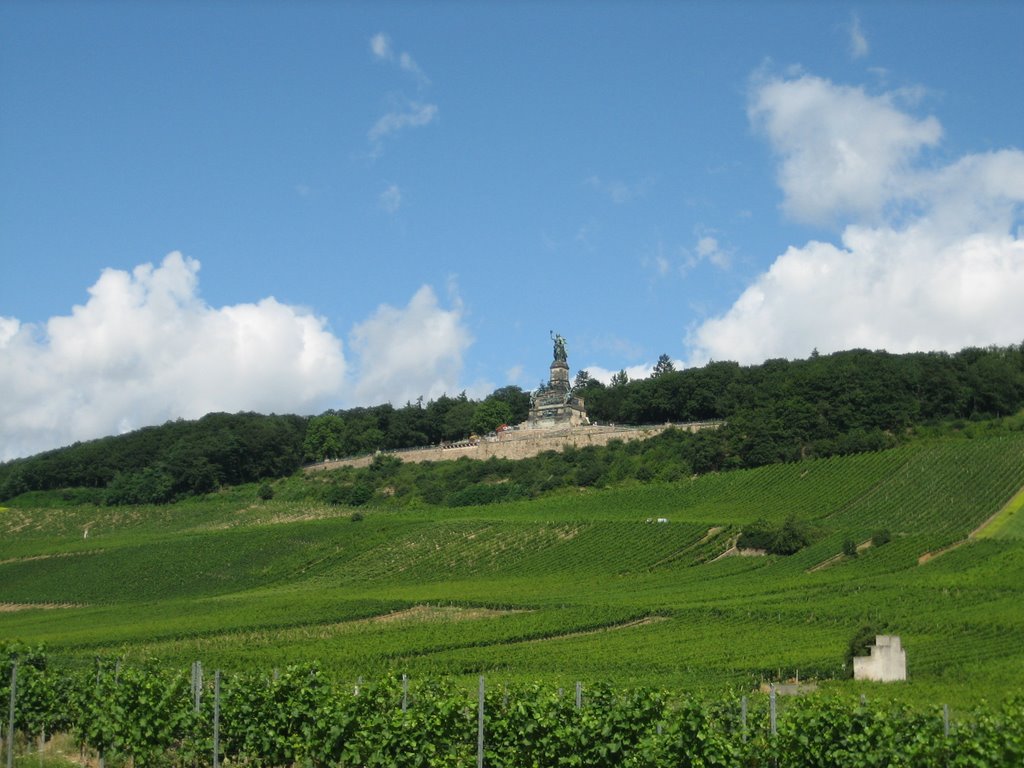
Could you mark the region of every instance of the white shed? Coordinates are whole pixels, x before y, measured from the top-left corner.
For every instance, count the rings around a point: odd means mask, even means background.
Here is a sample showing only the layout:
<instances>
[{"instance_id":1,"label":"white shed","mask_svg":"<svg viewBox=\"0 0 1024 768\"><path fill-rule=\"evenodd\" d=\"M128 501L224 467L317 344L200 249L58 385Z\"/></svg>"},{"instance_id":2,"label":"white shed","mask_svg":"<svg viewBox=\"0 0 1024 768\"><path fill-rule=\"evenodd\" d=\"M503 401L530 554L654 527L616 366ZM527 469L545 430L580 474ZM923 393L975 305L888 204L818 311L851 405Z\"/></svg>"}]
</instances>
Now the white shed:
<instances>
[{"instance_id":1,"label":"white shed","mask_svg":"<svg viewBox=\"0 0 1024 768\"><path fill-rule=\"evenodd\" d=\"M900 636L884 635L877 635L874 644L870 649L870 656L853 658L854 679L885 682L906 680L906 652L901 648Z\"/></svg>"}]
</instances>

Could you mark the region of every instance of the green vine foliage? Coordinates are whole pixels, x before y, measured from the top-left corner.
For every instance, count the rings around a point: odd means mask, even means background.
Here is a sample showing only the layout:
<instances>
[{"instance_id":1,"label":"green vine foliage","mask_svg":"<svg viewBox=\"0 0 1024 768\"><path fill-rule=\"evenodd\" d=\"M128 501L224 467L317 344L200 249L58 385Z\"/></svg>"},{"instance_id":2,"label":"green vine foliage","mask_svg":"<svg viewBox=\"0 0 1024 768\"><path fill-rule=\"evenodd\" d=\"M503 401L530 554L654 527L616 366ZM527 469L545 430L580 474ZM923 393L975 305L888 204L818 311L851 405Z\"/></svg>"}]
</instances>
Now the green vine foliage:
<instances>
[{"instance_id":1,"label":"green vine foliage","mask_svg":"<svg viewBox=\"0 0 1024 768\"><path fill-rule=\"evenodd\" d=\"M858 702L847 697L816 695L787 700L780 708L775 735L770 732L767 701L752 698L749 717L744 722L739 699L708 700L649 689L618 689L601 685L586 685L579 702L573 692L532 685L486 689L484 764L490 768L672 768L849 767L887 766L915 768L1024 765L1024 696L1009 700L1000 707L983 707L950 723L948 734L941 708L922 710L884 702ZM269 768L273 766L372 766L400 768L453 768L477 765L477 695L448 681L419 681L407 687L395 677L358 685L339 681L315 665L300 665L272 674L231 674L221 678L219 757L227 764ZM74 733L83 748L108 759L111 766L130 760L134 766L203 766L212 764L213 685L208 674L198 710L186 674L150 664L135 668L105 663L73 672L55 671L38 649L20 648L15 728L26 738L35 738L43 728ZM7 700L12 657L6 654L0 662Z\"/></svg>"}]
</instances>

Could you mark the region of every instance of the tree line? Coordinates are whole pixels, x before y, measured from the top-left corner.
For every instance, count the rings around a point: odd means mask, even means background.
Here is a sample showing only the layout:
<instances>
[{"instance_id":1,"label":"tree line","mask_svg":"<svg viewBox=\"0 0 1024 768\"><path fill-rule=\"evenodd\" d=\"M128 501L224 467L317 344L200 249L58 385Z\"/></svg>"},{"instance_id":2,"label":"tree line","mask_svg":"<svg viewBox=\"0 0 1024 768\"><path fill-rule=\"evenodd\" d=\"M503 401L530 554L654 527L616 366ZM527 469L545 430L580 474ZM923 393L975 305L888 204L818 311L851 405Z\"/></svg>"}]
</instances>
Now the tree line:
<instances>
[{"instance_id":1,"label":"tree line","mask_svg":"<svg viewBox=\"0 0 1024 768\"><path fill-rule=\"evenodd\" d=\"M299 416L213 413L194 421L178 420L124 434L80 443L0 465L0 499L8 499L26 492L75 488L66 495L84 500L114 504L166 503L188 496L211 492L222 486L242 484L266 477L280 477L294 472L302 463L302 444L308 420Z\"/></svg>"},{"instance_id":2,"label":"tree line","mask_svg":"<svg viewBox=\"0 0 1024 768\"><path fill-rule=\"evenodd\" d=\"M425 499L438 503L475 484L471 498L536 493L561 484L600 485L624 479L670 479L685 475L881 449L895 444L921 425L991 419L1014 415L1024 407L1024 346L969 348L953 353L892 354L878 351L852 350L791 361L779 359L748 367L725 361L677 372L664 354L650 377L630 381L622 371L607 386L580 370L574 380L574 393L583 398L591 421L629 425L725 420L723 428L693 434L674 432L636 446L618 446L537 458L535 470L502 468L504 481L521 472L533 479L500 492L485 488L490 479L475 477L481 470L420 469L415 481ZM315 416L213 413L194 421L176 421L123 435L91 441L0 464L0 501L28 492L67 489L66 497L112 504L163 503L232 485L287 476L306 463L376 452L439 444L526 421L531 395L516 386L504 386L479 401L462 394L411 403L327 411ZM376 476L369 474L350 485L364 485L356 497L366 498ZM465 475L467 479L452 486L450 475Z\"/></svg>"}]
</instances>

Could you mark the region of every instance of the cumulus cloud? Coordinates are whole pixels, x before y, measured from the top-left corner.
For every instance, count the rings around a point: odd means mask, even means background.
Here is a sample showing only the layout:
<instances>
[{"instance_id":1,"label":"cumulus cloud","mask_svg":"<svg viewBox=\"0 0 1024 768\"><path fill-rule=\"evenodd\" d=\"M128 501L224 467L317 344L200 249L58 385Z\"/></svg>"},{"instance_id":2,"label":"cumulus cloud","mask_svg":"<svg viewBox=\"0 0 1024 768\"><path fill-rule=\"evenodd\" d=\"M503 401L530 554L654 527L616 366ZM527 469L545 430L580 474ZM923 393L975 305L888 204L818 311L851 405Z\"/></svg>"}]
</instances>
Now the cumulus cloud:
<instances>
[{"instance_id":1,"label":"cumulus cloud","mask_svg":"<svg viewBox=\"0 0 1024 768\"><path fill-rule=\"evenodd\" d=\"M774 357L803 357L815 348L822 352L857 347L903 352L915 350L954 350L970 345L1019 343L1024 325L1024 247L1019 226L1024 194L1024 153L1014 149L964 156L943 167L911 162L921 148L938 142L942 129L935 118L918 119L897 109L895 95L870 96L860 89L837 85L816 77L763 82L752 96L751 119L763 128L780 158L780 181L785 197L784 209L802 219L847 218L837 244L815 241L791 247L749 286L727 312L694 328L688 336L693 362L725 358L751 363Z\"/></svg>"},{"instance_id":2,"label":"cumulus cloud","mask_svg":"<svg viewBox=\"0 0 1024 768\"><path fill-rule=\"evenodd\" d=\"M839 246L817 242L789 249L743 293L726 315L705 322L690 339L699 359L729 359L751 363L774 357L805 357L814 347L823 352L852 348L886 349L893 352L942 349L953 350L970 345L1019 343L1024 325L1024 242L1005 235L974 234L946 242L933 236L923 225L901 230L848 227Z\"/></svg>"},{"instance_id":3,"label":"cumulus cloud","mask_svg":"<svg viewBox=\"0 0 1024 768\"><path fill-rule=\"evenodd\" d=\"M472 340L463 323L461 304L456 300L452 309L441 308L433 288L422 286L403 309L382 304L371 317L354 328L350 336L351 349L359 356L358 382L355 387L355 398L361 402L391 402L397 405L414 400L421 395L429 399L457 391L464 354Z\"/></svg>"},{"instance_id":4,"label":"cumulus cloud","mask_svg":"<svg viewBox=\"0 0 1024 768\"><path fill-rule=\"evenodd\" d=\"M842 216L879 217L888 205L901 200L914 190L906 185L911 164L924 148L937 145L942 135L941 125L934 116L918 119L898 109L899 93L872 96L859 87L841 86L821 78L806 76L791 80L773 79L756 83L748 108L749 119L765 134L779 159L778 180L784 194L783 211L801 222L827 224Z\"/></svg>"},{"instance_id":5,"label":"cumulus cloud","mask_svg":"<svg viewBox=\"0 0 1024 768\"><path fill-rule=\"evenodd\" d=\"M0 405L4 459L75 441L132 429L177 417L193 418L215 410L308 410L338 389L347 370L341 343L327 329L323 320L305 311L278 303L274 298L217 309L205 305L196 294L199 263L173 252L158 266L140 265L131 272L107 269L89 290L89 299L66 316L51 318L41 330L6 318L0 336L0 358L4 370L19 374L5 377Z\"/></svg>"},{"instance_id":6,"label":"cumulus cloud","mask_svg":"<svg viewBox=\"0 0 1024 768\"><path fill-rule=\"evenodd\" d=\"M370 372L370 384L353 377L340 340L331 332L323 318L270 297L255 302L215 308L205 303L198 295L199 261L172 252L158 266L143 264L130 271L106 269L89 291L88 301L40 327L20 323L16 318L0 317L0 366L6 373L0 386L0 461L180 417L197 418L211 411L240 411L314 413L330 407L377 403L375 383L399 375L412 395L430 394L440 379L453 390L467 337L457 313L445 312L421 297L433 295L428 288L417 293L409 307L420 311L391 315L383 308L353 335L361 351L368 337L386 343L391 334L418 348L417 369L371 349L360 368ZM460 353L454 356L438 337L451 334Z\"/></svg>"},{"instance_id":7,"label":"cumulus cloud","mask_svg":"<svg viewBox=\"0 0 1024 768\"><path fill-rule=\"evenodd\" d=\"M643 363L637 365L629 366L623 369L615 370L606 369L600 366L590 366L585 369L591 378L598 380L606 385L610 384L613 377L624 370L629 381L647 378L652 374L654 367L654 363ZM683 367L681 363L675 363L678 370Z\"/></svg>"}]
</instances>

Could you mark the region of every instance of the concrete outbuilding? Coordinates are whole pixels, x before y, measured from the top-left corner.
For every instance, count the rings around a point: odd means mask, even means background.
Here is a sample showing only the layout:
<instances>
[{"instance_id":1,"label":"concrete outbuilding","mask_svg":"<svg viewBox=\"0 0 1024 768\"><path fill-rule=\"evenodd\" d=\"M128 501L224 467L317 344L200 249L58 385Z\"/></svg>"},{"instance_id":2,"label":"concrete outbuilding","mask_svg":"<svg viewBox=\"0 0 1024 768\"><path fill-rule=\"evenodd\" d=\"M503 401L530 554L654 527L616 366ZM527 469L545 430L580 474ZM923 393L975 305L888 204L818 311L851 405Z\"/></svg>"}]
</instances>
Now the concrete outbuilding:
<instances>
[{"instance_id":1,"label":"concrete outbuilding","mask_svg":"<svg viewBox=\"0 0 1024 768\"><path fill-rule=\"evenodd\" d=\"M857 657L853 658L854 679L885 682L906 680L906 653L902 648L899 636L885 635L878 635L875 639L875 644L870 649L870 655L865 657Z\"/></svg>"}]
</instances>

